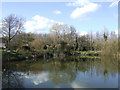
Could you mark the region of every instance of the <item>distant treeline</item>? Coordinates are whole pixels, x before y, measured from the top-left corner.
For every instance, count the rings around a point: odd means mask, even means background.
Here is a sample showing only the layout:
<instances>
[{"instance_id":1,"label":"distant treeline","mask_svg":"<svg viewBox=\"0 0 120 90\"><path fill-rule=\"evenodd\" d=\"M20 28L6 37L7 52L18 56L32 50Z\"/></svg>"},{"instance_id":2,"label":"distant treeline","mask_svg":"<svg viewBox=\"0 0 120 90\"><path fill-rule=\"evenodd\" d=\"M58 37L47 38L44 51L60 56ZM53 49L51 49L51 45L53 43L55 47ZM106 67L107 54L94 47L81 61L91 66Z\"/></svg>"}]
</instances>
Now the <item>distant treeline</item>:
<instances>
[{"instance_id":1,"label":"distant treeline","mask_svg":"<svg viewBox=\"0 0 120 90\"><path fill-rule=\"evenodd\" d=\"M72 51L97 51L101 52L101 55L117 55L120 50L118 46L120 45L118 45L120 42L120 37L113 32L108 32L106 31L101 33L97 32L96 33L96 34L91 33L86 35L80 35L76 32L77 30L72 26L70 26L66 24L55 24L51 27L50 32L51 33L45 34L25 33L24 31L22 31L24 27L22 19L17 17L13 15L10 15L10 16L4 19L3 21L2 32L1 32L3 35L2 39L5 44L7 48L8 49L12 50L16 50L23 53L27 51L43 53L45 52L52 51L52 53L65 52L69 54Z\"/></svg>"},{"instance_id":2,"label":"distant treeline","mask_svg":"<svg viewBox=\"0 0 120 90\"><path fill-rule=\"evenodd\" d=\"M100 33L96 33L96 35L94 35L93 36L92 31L90 35L89 34L81 36L80 35L76 33L76 31L74 27L68 27L67 25L63 25L55 24L51 29L51 33L47 34L42 34L28 33L22 32L16 35L10 42L10 48L16 50L29 49L36 50L51 50L68 51L102 51L103 54L117 54L118 50L118 39L117 35L113 32L110 33L106 32ZM7 37L3 37L4 40L3 40L6 44L7 46ZM55 31L52 31L53 30Z\"/></svg>"}]
</instances>

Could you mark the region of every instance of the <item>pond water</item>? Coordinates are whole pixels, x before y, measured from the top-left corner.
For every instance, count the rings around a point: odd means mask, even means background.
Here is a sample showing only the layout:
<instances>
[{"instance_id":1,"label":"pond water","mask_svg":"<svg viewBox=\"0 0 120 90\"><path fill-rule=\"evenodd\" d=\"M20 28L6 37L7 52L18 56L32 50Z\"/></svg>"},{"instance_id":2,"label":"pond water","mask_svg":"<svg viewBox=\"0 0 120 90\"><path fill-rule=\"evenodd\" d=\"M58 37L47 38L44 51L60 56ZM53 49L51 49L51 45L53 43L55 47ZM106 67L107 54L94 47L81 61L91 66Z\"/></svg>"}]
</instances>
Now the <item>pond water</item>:
<instances>
[{"instance_id":1,"label":"pond water","mask_svg":"<svg viewBox=\"0 0 120 90\"><path fill-rule=\"evenodd\" d=\"M16 61L8 63L3 63L3 81L2 79L3 84L3 88L11 87L24 88L118 88L118 60L114 58L108 57L90 58L71 57L68 57L64 58L60 58L42 59L34 60Z\"/></svg>"}]
</instances>

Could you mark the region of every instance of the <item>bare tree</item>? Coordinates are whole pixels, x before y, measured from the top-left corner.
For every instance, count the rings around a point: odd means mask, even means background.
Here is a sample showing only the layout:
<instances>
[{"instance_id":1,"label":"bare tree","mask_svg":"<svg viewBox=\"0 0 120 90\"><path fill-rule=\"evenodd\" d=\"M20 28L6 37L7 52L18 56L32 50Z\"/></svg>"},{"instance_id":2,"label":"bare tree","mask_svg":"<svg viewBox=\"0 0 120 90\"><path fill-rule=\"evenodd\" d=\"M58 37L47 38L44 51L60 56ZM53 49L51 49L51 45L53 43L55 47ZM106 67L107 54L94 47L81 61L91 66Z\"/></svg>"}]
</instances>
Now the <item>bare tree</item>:
<instances>
[{"instance_id":1,"label":"bare tree","mask_svg":"<svg viewBox=\"0 0 120 90\"><path fill-rule=\"evenodd\" d=\"M20 18L12 14L7 17L3 19L2 24L2 29L1 33L2 31L2 36L6 37L7 39L7 43L9 47L9 45L11 40L19 33L20 33L21 30L23 30L23 26L24 22L23 18Z\"/></svg>"}]
</instances>

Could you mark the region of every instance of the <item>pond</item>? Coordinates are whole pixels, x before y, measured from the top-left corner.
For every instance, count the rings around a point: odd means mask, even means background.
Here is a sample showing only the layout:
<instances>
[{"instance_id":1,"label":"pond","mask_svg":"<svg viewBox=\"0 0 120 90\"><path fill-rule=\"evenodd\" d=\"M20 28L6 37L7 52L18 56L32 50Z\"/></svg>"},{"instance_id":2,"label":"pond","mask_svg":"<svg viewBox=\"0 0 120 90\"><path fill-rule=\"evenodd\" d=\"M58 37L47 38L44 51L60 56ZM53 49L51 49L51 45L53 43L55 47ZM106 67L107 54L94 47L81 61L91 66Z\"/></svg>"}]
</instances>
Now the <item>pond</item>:
<instances>
[{"instance_id":1,"label":"pond","mask_svg":"<svg viewBox=\"0 0 120 90\"><path fill-rule=\"evenodd\" d=\"M16 61L8 63L7 62L3 63L3 78L2 82L3 84L3 88L9 88L7 87L14 88L57 88L118 88L118 61L116 58L108 57L90 58L71 57L67 57L65 58L59 58L41 59L35 59L20 61Z\"/></svg>"}]
</instances>

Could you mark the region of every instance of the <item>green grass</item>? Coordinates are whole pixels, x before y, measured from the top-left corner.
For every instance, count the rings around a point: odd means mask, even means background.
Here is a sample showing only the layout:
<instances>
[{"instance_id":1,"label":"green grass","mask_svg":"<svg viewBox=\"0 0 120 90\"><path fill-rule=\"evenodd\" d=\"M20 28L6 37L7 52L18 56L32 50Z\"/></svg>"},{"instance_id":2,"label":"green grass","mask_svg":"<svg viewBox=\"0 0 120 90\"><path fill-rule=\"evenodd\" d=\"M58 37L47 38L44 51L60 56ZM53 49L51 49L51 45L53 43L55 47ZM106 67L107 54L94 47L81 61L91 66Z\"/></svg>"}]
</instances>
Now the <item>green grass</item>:
<instances>
[{"instance_id":1,"label":"green grass","mask_svg":"<svg viewBox=\"0 0 120 90\"><path fill-rule=\"evenodd\" d=\"M100 51L71 51L72 54L76 53L83 54L99 54Z\"/></svg>"},{"instance_id":2,"label":"green grass","mask_svg":"<svg viewBox=\"0 0 120 90\"><path fill-rule=\"evenodd\" d=\"M95 56L80 56L80 58L99 58L101 57Z\"/></svg>"}]
</instances>

